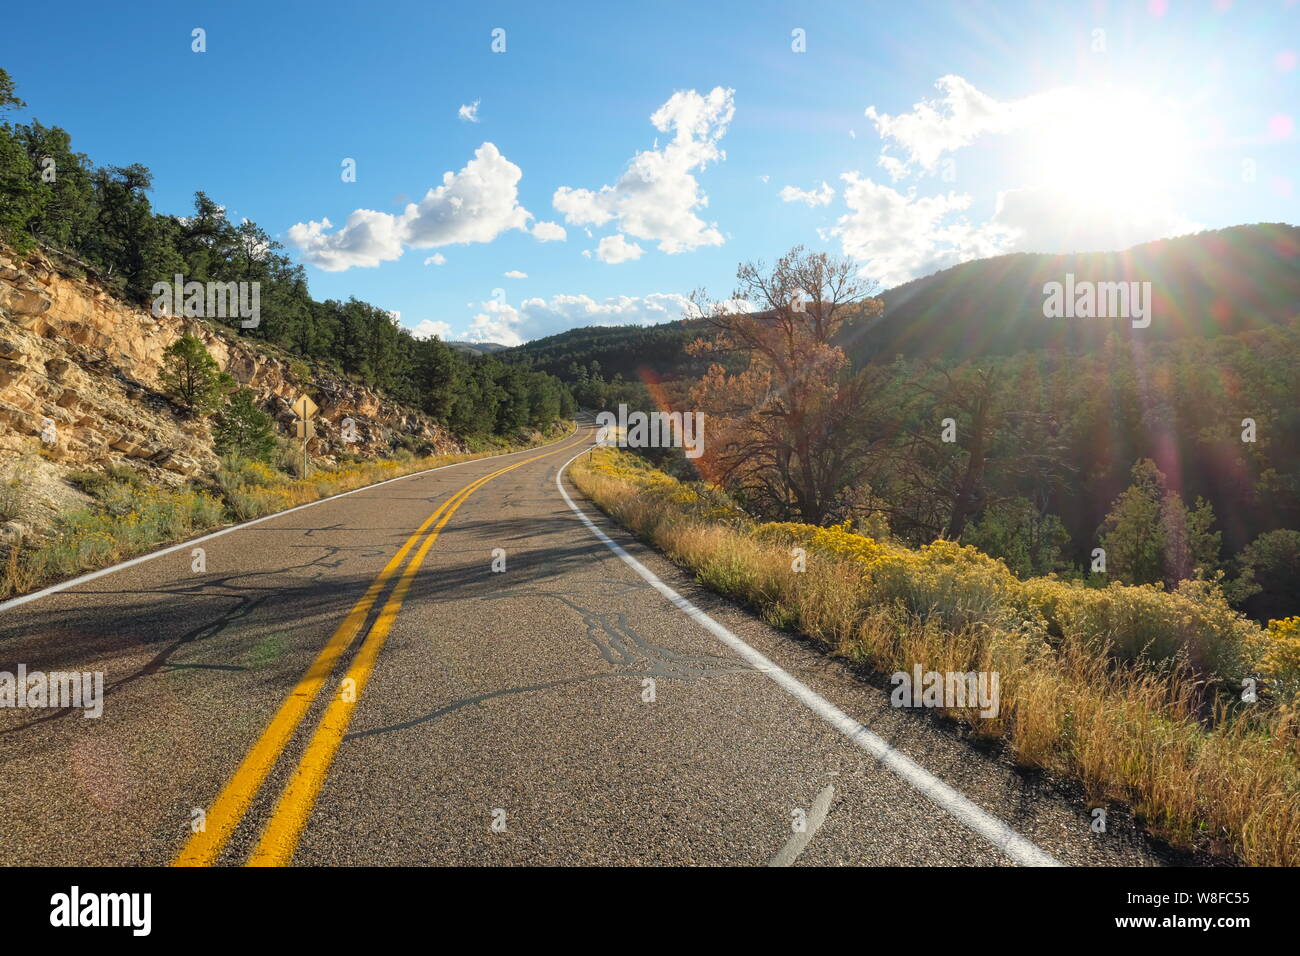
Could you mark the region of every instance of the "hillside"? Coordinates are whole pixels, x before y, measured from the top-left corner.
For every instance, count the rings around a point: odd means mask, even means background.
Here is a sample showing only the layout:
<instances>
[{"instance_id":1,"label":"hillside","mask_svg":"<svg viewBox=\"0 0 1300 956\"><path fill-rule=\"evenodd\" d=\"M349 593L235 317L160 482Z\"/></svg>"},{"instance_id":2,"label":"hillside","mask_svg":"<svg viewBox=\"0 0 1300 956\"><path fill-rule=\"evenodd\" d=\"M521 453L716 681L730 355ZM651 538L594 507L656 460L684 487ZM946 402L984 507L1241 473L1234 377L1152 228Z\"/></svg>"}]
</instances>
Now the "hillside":
<instances>
[{"instance_id":1,"label":"hillside","mask_svg":"<svg viewBox=\"0 0 1300 956\"><path fill-rule=\"evenodd\" d=\"M599 363L601 373L607 380L619 375L628 380L637 378L641 369L648 368L667 379L701 375L708 363L685 356L684 347L701 334L703 323L699 320L679 320L652 326L592 326L577 328L535 340L505 351L501 358L528 360L537 369L570 381L574 380L571 371L573 364L588 370L593 361Z\"/></svg>"},{"instance_id":2,"label":"hillside","mask_svg":"<svg viewBox=\"0 0 1300 956\"><path fill-rule=\"evenodd\" d=\"M35 498L50 513L66 503L67 490L58 479L73 470L126 466L151 481L173 485L214 473L218 466L210 421L185 416L159 381L165 349L186 332L199 338L223 370L254 393L258 403L278 421L282 435L292 433L291 401L306 392L320 405L316 420L317 436L308 443L313 459L336 462L342 455L385 455L396 443L413 442L444 453L462 450L462 443L434 419L347 378L276 353L275 349L204 321L152 314L123 302L94 280L67 274L47 255L18 257L0 247L0 458L7 466L0 479L10 479L9 468L25 460L41 473ZM340 424L346 416L357 422L355 442L341 442Z\"/></svg>"},{"instance_id":3,"label":"hillside","mask_svg":"<svg viewBox=\"0 0 1300 956\"><path fill-rule=\"evenodd\" d=\"M473 355L488 355L506 350L510 347L495 343L479 343L449 340L444 343L453 349Z\"/></svg>"},{"instance_id":4,"label":"hillside","mask_svg":"<svg viewBox=\"0 0 1300 956\"><path fill-rule=\"evenodd\" d=\"M886 291L884 315L855 330L844 346L858 362L901 354L910 358L960 359L1041 349L1096 353L1112 333L1146 342L1208 337L1268 328L1300 312L1300 227L1276 223L1239 226L1138 245L1122 252L1057 255L1021 253L968 262ZM1077 282L1150 282L1153 300L1150 326L1141 329L1122 319L1045 318L1043 284L1063 281L1069 272Z\"/></svg>"},{"instance_id":5,"label":"hillside","mask_svg":"<svg viewBox=\"0 0 1300 956\"><path fill-rule=\"evenodd\" d=\"M858 364L897 356L954 360L1043 349L1066 352L1099 353L1111 333L1145 342L1211 337L1274 327L1300 312L1300 227L1275 223L1246 225L1142 244L1121 252L1060 255L1019 253L964 263L883 292L884 313L868 324L851 326L841 343ZM695 377L706 363L686 357L683 347L700 334L701 321L682 320L657 326L585 327L540 339L501 353L504 358L527 357L540 369L570 381L573 362L584 368L597 361L606 379L617 373L630 380L647 368L663 379ZM1063 281L1069 272L1080 282L1151 281L1153 304L1150 327L1136 329L1124 319L1045 318L1043 285Z\"/></svg>"}]
</instances>

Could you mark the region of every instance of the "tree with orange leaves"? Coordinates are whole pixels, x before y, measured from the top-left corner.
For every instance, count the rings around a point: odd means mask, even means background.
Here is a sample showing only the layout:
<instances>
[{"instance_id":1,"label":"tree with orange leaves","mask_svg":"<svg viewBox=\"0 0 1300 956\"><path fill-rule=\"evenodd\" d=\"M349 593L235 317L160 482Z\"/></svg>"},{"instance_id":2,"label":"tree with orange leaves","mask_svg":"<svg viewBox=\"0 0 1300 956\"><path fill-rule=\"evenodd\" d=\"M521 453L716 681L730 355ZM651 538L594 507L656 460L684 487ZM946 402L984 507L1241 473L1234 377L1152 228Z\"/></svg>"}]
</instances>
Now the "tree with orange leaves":
<instances>
[{"instance_id":1,"label":"tree with orange leaves","mask_svg":"<svg viewBox=\"0 0 1300 956\"><path fill-rule=\"evenodd\" d=\"M881 313L876 283L861 278L853 260L807 252L799 245L779 259L770 271L762 262L741 264L737 273L738 286L730 301L712 302L700 291L691 298L711 332L688 346L691 355L729 357L728 367L716 362L691 392L693 403L709 417L702 471L766 515L818 524L835 515L844 491L858 478L868 451L887 438L871 401L881 369L854 373L837 340L851 324Z\"/></svg>"}]
</instances>

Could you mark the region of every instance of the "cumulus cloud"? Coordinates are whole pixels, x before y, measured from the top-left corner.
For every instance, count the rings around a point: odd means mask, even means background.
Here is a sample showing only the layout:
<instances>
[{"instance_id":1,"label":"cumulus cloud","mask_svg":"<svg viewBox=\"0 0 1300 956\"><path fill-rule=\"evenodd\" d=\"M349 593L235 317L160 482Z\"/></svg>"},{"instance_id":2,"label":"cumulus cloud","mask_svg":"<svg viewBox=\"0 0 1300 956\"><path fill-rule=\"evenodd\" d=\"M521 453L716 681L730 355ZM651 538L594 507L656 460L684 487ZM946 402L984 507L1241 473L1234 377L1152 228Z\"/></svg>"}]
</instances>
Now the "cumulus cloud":
<instances>
[{"instance_id":1,"label":"cumulus cloud","mask_svg":"<svg viewBox=\"0 0 1300 956\"><path fill-rule=\"evenodd\" d=\"M1000 192L993 222L1014 236L1009 250L1055 253L1119 250L1147 241L1192 233L1207 228L1158 201L1142 204L1103 204L1065 189L1050 187L1027 187Z\"/></svg>"},{"instance_id":2,"label":"cumulus cloud","mask_svg":"<svg viewBox=\"0 0 1300 956\"><path fill-rule=\"evenodd\" d=\"M914 105L912 111L890 116L869 105L864 114L872 120L886 147L881 152L879 163L896 180L910 173L914 166L931 173L942 155L970 144L980 135L989 132L1004 133L1039 121L1045 117L1069 109L1078 92L1070 87L1012 101L1000 101L980 91L961 76L947 75L936 81L935 86L944 93L942 97L920 101ZM907 154L902 160L889 152L891 145L899 147Z\"/></svg>"},{"instance_id":3,"label":"cumulus cloud","mask_svg":"<svg viewBox=\"0 0 1300 956\"><path fill-rule=\"evenodd\" d=\"M671 254L724 243L723 237L715 225L704 222L695 211L707 206L707 199L693 173L726 157L718 145L734 115L734 90L716 87L705 96L694 90L678 91L649 118L658 131L674 133L667 146L637 153L615 184L602 186L598 191L562 186L553 194L553 206L572 225L602 226L613 221L620 233L659 243L659 250Z\"/></svg>"},{"instance_id":4,"label":"cumulus cloud","mask_svg":"<svg viewBox=\"0 0 1300 956\"><path fill-rule=\"evenodd\" d=\"M1007 190L998 194L994 214L983 222L970 222L965 216L973 197L955 192L919 197L913 189L903 193L854 173L844 173L844 200L849 209L825 235L839 238L844 253L863 262L863 274L878 279L885 288L973 259L1015 252L1065 253L1123 249L1144 241L1194 232L1205 227L1168 209L1111 207L1084 200L1067 190L1033 187Z\"/></svg>"},{"instance_id":5,"label":"cumulus cloud","mask_svg":"<svg viewBox=\"0 0 1300 956\"><path fill-rule=\"evenodd\" d=\"M400 219L389 214L371 210L359 209L351 214L342 229L334 233L325 232L333 226L329 218L292 225L288 231L288 239L301 251L303 259L327 271L341 271L355 266L368 267L378 266L381 262L399 259L403 250L403 239Z\"/></svg>"},{"instance_id":6,"label":"cumulus cloud","mask_svg":"<svg viewBox=\"0 0 1300 956\"><path fill-rule=\"evenodd\" d=\"M470 326L464 337L465 342L488 342L511 346L522 344L525 340L517 330L522 321L519 311L504 301L493 299L480 304L484 311L473 316Z\"/></svg>"},{"instance_id":7,"label":"cumulus cloud","mask_svg":"<svg viewBox=\"0 0 1300 956\"><path fill-rule=\"evenodd\" d=\"M518 270L511 270L504 273L504 277L515 279L525 279L528 277L526 273Z\"/></svg>"},{"instance_id":8,"label":"cumulus cloud","mask_svg":"<svg viewBox=\"0 0 1300 956\"><path fill-rule=\"evenodd\" d=\"M452 327L447 322L428 320L423 320L415 326L410 328L411 333L417 338L421 339L436 336L441 339L446 340L452 335Z\"/></svg>"},{"instance_id":9,"label":"cumulus cloud","mask_svg":"<svg viewBox=\"0 0 1300 956\"><path fill-rule=\"evenodd\" d=\"M481 100L476 100L471 104L459 106L458 117L463 121L474 123L480 122L477 114Z\"/></svg>"},{"instance_id":10,"label":"cumulus cloud","mask_svg":"<svg viewBox=\"0 0 1300 956\"><path fill-rule=\"evenodd\" d=\"M803 202L811 207L822 206L828 206L836 194L834 190L824 180L819 189L805 191L792 186L785 186L780 193L780 198L785 202Z\"/></svg>"},{"instance_id":11,"label":"cumulus cloud","mask_svg":"<svg viewBox=\"0 0 1300 956\"><path fill-rule=\"evenodd\" d=\"M446 257L440 253L435 253L435 254L425 259L423 263L425 265L431 265L440 266L446 263Z\"/></svg>"},{"instance_id":12,"label":"cumulus cloud","mask_svg":"<svg viewBox=\"0 0 1300 956\"><path fill-rule=\"evenodd\" d=\"M1203 227L1176 212L1159 189L1148 189L1135 198L1121 191L1071 188L1058 182L1033 183L982 196L994 209L983 222L967 219L973 196L955 192L923 196L914 188L902 192L852 172L843 174L843 199L848 210L822 238L838 237L844 253L862 261L864 274L877 278L886 288L964 261L1012 252L1060 253L1122 249L1141 242L1195 231ZM942 97L918 102L910 112L894 116L866 109L885 143L878 163L896 180L916 172L932 172L945 154L964 148L985 133L1004 133L1031 128L1052 140L1052 124L1062 125L1064 117L1093 114L1100 107L1077 87L1061 88L1006 102L987 96L961 77L949 75L936 81ZM790 202L807 194L789 187L781 195Z\"/></svg>"},{"instance_id":13,"label":"cumulus cloud","mask_svg":"<svg viewBox=\"0 0 1300 956\"><path fill-rule=\"evenodd\" d=\"M531 229L532 236L542 242L553 241L565 241L567 237L567 231L558 223L547 221L537 221Z\"/></svg>"},{"instance_id":14,"label":"cumulus cloud","mask_svg":"<svg viewBox=\"0 0 1300 956\"><path fill-rule=\"evenodd\" d=\"M557 295L547 299L537 297L526 299L517 307L496 299L483 302L464 336L467 341L492 342L510 345L573 328L591 325L652 325L696 315L696 310L687 297L670 292L637 297L621 296L598 301L586 295Z\"/></svg>"},{"instance_id":15,"label":"cumulus cloud","mask_svg":"<svg viewBox=\"0 0 1300 956\"><path fill-rule=\"evenodd\" d=\"M600 240L595 254L599 260L608 264L616 264L626 261L639 259L644 252L643 248L635 243L630 243L622 233L604 237Z\"/></svg>"},{"instance_id":16,"label":"cumulus cloud","mask_svg":"<svg viewBox=\"0 0 1300 956\"><path fill-rule=\"evenodd\" d=\"M294 224L288 231L289 240L300 250L303 259L327 271L340 271L356 266L372 266L401 257L404 247L427 248L455 244L484 243L511 229L527 230L532 215L518 203L518 184L522 176L520 168L505 158L493 143L484 142L460 173L445 172L442 185L428 191L419 203L409 203L400 216L362 209L352 212L343 228L331 234L329 219Z\"/></svg>"},{"instance_id":17,"label":"cumulus cloud","mask_svg":"<svg viewBox=\"0 0 1300 956\"><path fill-rule=\"evenodd\" d=\"M972 197L953 192L919 198L914 191L904 194L852 172L841 176L846 184L842 194L850 213L840 217L828 235L839 237L844 253L864 262L863 273L877 280L886 288L972 258L995 255L1008 250L1012 237L1000 223L987 223L974 227L959 215L970 207Z\"/></svg>"}]
</instances>

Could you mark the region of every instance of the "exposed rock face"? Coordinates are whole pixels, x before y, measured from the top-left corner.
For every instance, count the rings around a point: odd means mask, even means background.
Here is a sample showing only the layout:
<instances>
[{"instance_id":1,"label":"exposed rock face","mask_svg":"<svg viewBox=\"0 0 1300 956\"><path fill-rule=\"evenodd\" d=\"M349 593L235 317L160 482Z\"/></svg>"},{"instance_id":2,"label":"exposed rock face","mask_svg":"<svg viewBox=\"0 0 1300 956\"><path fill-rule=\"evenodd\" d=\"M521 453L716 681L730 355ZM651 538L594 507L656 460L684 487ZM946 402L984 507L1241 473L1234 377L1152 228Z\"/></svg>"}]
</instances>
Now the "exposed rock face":
<instances>
[{"instance_id":1,"label":"exposed rock face","mask_svg":"<svg viewBox=\"0 0 1300 956\"><path fill-rule=\"evenodd\" d=\"M451 435L423 414L385 399L372 390L329 374L308 382L293 380L288 362L231 331L188 318L154 315L121 302L93 281L62 274L51 259L37 253L23 261L0 247L0 461L39 446L47 458L69 469L123 462L149 473L150 478L176 482L217 468L208 422L187 419L162 391L159 379L165 350L186 331L202 339L217 363L237 381L253 390L264 408L276 418L284 435L292 436L292 402L307 389L321 408L316 417L317 437L308 442L311 456L329 458L344 453L375 455L387 452L401 435L432 444L439 452L461 449ZM356 422L356 443L343 443L340 424L348 416Z\"/></svg>"}]
</instances>

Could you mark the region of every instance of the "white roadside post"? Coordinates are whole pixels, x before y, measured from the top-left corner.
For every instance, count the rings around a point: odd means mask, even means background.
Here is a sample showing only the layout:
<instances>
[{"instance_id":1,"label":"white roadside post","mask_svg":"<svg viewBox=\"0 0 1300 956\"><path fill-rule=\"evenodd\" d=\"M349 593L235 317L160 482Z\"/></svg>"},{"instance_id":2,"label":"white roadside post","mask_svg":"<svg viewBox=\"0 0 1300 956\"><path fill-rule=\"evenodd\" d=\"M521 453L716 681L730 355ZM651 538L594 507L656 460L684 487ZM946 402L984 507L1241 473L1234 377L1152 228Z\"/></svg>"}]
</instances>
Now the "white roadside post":
<instances>
[{"instance_id":1,"label":"white roadside post","mask_svg":"<svg viewBox=\"0 0 1300 956\"><path fill-rule=\"evenodd\" d=\"M303 478L307 477L308 471L307 441L315 435L314 425L311 419L317 410L317 405L305 394L299 397L292 405L292 409L298 417L296 424L296 436L302 439L303 471Z\"/></svg>"}]
</instances>

